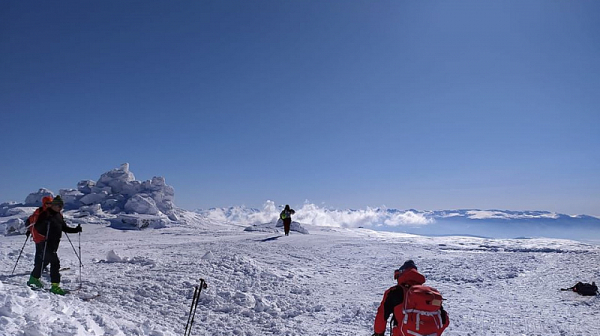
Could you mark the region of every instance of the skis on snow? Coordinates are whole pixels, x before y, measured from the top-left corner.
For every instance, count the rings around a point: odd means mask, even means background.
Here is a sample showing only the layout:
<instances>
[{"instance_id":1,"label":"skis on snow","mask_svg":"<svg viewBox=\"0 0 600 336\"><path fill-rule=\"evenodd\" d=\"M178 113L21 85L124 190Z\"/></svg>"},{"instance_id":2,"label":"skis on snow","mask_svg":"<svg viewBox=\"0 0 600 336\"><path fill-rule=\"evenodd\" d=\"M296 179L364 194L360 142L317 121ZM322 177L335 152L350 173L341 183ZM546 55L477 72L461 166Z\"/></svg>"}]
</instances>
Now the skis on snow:
<instances>
[{"instance_id":1,"label":"skis on snow","mask_svg":"<svg viewBox=\"0 0 600 336\"><path fill-rule=\"evenodd\" d=\"M192 325L193 324L196 311L199 300L200 294L202 290L207 288L207 285L204 279L200 278L200 283L198 286L194 286L195 289L194 292L192 303L191 305L187 323L186 324L186 328L184 334L184 336L189 336L191 335Z\"/></svg>"}]
</instances>

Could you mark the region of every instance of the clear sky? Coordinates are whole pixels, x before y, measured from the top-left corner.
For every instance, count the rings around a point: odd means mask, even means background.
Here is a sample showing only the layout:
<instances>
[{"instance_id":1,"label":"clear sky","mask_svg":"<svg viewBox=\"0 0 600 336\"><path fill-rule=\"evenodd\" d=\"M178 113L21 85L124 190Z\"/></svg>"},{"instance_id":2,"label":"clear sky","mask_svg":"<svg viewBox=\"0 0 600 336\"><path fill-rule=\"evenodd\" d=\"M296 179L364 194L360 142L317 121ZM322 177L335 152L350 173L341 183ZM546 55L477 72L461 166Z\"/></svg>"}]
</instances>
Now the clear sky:
<instances>
[{"instance_id":1,"label":"clear sky","mask_svg":"<svg viewBox=\"0 0 600 336\"><path fill-rule=\"evenodd\" d=\"M177 205L189 209L236 205L259 206L267 199L298 206L305 201L338 208L374 206L424 210L466 208L537 210L600 215L600 2L539 0L469 1L62 1L0 1L0 201L23 201L27 195L43 186L57 192L61 188L75 188L78 180L99 178L101 174L127 161L139 181L162 175L175 188Z\"/></svg>"}]
</instances>

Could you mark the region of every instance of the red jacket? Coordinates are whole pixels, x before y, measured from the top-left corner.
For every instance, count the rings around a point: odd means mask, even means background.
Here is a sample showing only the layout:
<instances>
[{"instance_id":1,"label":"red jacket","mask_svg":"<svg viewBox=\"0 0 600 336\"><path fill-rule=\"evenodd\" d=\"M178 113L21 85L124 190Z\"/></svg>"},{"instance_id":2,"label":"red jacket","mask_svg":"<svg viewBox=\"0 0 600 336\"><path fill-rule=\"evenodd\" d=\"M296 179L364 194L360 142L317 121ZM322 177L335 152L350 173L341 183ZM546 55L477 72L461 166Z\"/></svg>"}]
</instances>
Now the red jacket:
<instances>
[{"instance_id":1,"label":"red jacket","mask_svg":"<svg viewBox=\"0 0 600 336\"><path fill-rule=\"evenodd\" d=\"M48 206L47 207L45 204L41 207L37 208L33 214L27 219L28 227L27 227L30 232L35 243L43 242L44 241L46 237L38 232L35 227L36 222L37 222L40 215L42 213L47 210Z\"/></svg>"},{"instance_id":2,"label":"red jacket","mask_svg":"<svg viewBox=\"0 0 600 336\"><path fill-rule=\"evenodd\" d=\"M394 312L394 325L397 325L397 318L402 318L402 304L404 301L405 290L414 285L422 285L425 281L425 277L415 269L410 269L403 272L397 279L398 283L397 285L390 288L385 292L383 298L376 315L374 326L374 333L384 334L386 330L387 321L390 315ZM449 319L447 313L441 308L444 322L444 328L449 325ZM400 328L394 328L393 336L398 336Z\"/></svg>"}]
</instances>

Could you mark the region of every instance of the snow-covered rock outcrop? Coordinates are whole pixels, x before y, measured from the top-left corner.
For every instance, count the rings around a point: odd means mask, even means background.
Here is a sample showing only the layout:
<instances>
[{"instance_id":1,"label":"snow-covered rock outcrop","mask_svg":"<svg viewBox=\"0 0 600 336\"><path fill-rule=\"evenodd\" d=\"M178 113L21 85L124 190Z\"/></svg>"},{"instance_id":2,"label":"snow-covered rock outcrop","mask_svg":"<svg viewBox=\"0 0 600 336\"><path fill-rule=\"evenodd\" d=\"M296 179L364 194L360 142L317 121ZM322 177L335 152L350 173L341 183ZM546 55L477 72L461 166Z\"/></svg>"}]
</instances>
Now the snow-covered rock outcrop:
<instances>
[{"instance_id":1,"label":"snow-covered rock outcrop","mask_svg":"<svg viewBox=\"0 0 600 336\"><path fill-rule=\"evenodd\" d=\"M83 180L78 183L76 189L60 189L59 194L65 203L65 215L76 221L92 216L100 221L110 222L113 227L124 228L142 228L151 227L156 228L163 227L170 222L179 220L178 212L181 211L174 205L174 190L171 186L167 185L164 177L154 177L150 180L144 181L138 181L129 169L130 164L126 163L117 168L102 174L97 181L89 180ZM29 194L23 204L13 202L0 204L0 217L4 217L4 220L0 220L0 234L11 234L21 232L24 221L38 207L42 205L41 201L44 196L55 196L53 192L42 187L36 192Z\"/></svg>"},{"instance_id":2,"label":"snow-covered rock outcrop","mask_svg":"<svg viewBox=\"0 0 600 336\"><path fill-rule=\"evenodd\" d=\"M65 200L65 209L78 209L84 206L101 205L102 211L115 214L121 213L154 215L165 216L174 221L178 220L175 210L176 208L173 202L174 196L174 189L166 183L164 177L154 177L150 180L141 182L136 180L134 175L129 169L129 164L125 163L119 167L101 175L98 181L86 180L80 181L77 185L77 189L64 189L60 190L61 197Z\"/></svg>"},{"instance_id":3,"label":"snow-covered rock outcrop","mask_svg":"<svg viewBox=\"0 0 600 336\"><path fill-rule=\"evenodd\" d=\"M42 205L42 198L46 196L49 196L54 197L54 196L53 192L49 190L44 188L40 188L37 192L31 193L26 197L24 205L26 206L33 207L38 207Z\"/></svg>"}]
</instances>

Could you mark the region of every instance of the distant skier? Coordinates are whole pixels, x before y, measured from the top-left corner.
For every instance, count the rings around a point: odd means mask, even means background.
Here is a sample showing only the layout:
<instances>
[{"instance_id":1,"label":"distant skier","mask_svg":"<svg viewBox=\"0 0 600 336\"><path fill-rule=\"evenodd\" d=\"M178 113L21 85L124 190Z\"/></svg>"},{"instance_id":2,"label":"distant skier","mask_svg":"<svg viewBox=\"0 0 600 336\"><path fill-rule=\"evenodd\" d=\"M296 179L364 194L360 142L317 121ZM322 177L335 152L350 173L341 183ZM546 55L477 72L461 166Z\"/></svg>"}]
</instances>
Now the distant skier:
<instances>
[{"instance_id":1,"label":"distant skier","mask_svg":"<svg viewBox=\"0 0 600 336\"><path fill-rule=\"evenodd\" d=\"M286 205L284 209L280 214L280 218L283 222L284 226L284 232L287 237L289 234L292 220L291 215L296 213L295 212L292 208L291 210L289 205Z\"/></svg>"},{"instance_id":2,"label":"distant skier","mask_svg":"<svg viewBox=\"0 0 600 336\"><path fill-rule=\"evenodd\" d=\"M423 285L425 277L417 271L417 267L412 260L407 260L399 269L395 270L394 276L398 284L388 289L385 293L376 315L373 336L384 336L388 318L393 312L392 336L406 335L419 336L440 336L449 324L449 316L442 306L442 298L438 291L433 288Z\"/></svg>"},{"instance_id":3,"label":"distant skier","mask_svg":"<svg viewBox=\"0 0 600 336\"><path fill-rule=\"evenodd\" d=\"M64 203L60 196L56 196L53 200L50 207L40 214L33 228L39 235L38 237L34 236L34 240L36 244L35 265L27 284L34 287L43 288L43 284L40 280L43 265L50 263L50 275L52 285L50 291L56 294L64 295L65 291L59 287L60 279L60 261L57 254L62 232L73 233L83 232L80 225L74 228L67 226L61 213Z\"/></svg>"}]
</instances>

